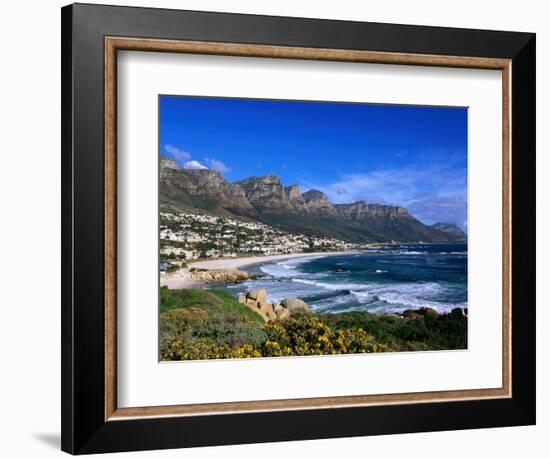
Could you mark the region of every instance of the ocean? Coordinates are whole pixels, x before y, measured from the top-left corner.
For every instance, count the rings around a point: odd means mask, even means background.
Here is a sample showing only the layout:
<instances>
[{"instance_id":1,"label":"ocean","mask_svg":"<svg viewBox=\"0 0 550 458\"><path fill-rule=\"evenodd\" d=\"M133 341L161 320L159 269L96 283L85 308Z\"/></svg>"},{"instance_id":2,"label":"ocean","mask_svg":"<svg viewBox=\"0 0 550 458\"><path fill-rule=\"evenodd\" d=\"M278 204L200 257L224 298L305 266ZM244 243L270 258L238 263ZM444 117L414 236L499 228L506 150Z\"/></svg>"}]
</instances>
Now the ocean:
<instances>
[{"instance_id":1,"label":"ocean","mask_svg":"<svg viewBox=\"0 0 550 458\"><path fill-rule=\"evenodd\" d=\"M457 307L467 308L467 244L409 244L390 246L382 246L352 254L311 256L261 264L245 269L259 277L247 282L223 287L236 296L253 289L266 288L269 301L278 302L290 296L298 297L306 302L315 313L337 313L347 311L368 311L378 313L400 312L423 307L430 307L440 312L447 312Z\"/></svg>"}]
</instances>

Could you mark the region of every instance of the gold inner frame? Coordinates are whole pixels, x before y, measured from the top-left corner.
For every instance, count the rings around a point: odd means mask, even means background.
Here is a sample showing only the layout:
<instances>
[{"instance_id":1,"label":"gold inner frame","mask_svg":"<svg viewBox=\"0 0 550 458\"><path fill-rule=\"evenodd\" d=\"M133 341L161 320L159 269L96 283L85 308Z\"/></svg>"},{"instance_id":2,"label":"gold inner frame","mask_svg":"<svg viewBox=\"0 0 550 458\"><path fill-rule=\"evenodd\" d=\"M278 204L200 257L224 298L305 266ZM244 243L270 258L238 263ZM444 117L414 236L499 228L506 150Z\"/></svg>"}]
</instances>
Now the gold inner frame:
<instances>
[{"instance_id":1,"label":"gold inner frame","mask_svg":"<svg viewBox=\"0 0 550 458\"><path fill-rule=\"evenodd\" d=\"M105 420L132 419L155 416L171 416L240 413L263 411L329 408L391 404L468 400L511 397L511 195L511 60L490 58L430 55L348 50L188 41L111 37L105 37L104 124L104 167L105 261L104 272L105 305L105 393L104 402ZM502 74L502 217L503 242L502 246L503 266L502 311L503 315L502 338L502 388L404 393L398 394L363 395L275 400L117 408L117 313L116 249L117 245L117 147L116 142L117 124L117 50L160 52L328 61L470 68L500 70Z\"/></svg>"}]
</instances>

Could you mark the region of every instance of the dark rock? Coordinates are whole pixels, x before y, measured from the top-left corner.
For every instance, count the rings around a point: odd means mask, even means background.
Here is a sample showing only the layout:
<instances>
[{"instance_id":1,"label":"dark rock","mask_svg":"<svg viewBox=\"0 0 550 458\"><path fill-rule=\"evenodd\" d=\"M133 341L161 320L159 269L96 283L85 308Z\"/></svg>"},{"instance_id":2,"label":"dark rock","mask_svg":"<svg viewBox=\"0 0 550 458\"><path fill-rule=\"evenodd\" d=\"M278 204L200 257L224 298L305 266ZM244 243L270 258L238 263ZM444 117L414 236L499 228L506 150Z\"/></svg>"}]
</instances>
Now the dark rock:
<instances>
[{"instance_id":1,"label":"dark rock","mask_svg":"<svg viewBox=\"0 0 550 458\"><path fill-rule=\"evenodd\" d=\"M436 318L440 316L440 313L434 309L429 307L424 307L419 309L410 309L403 312L402 315L403 317L411 319L428 317L432 318Z\"/></svg>"}]
</instances>

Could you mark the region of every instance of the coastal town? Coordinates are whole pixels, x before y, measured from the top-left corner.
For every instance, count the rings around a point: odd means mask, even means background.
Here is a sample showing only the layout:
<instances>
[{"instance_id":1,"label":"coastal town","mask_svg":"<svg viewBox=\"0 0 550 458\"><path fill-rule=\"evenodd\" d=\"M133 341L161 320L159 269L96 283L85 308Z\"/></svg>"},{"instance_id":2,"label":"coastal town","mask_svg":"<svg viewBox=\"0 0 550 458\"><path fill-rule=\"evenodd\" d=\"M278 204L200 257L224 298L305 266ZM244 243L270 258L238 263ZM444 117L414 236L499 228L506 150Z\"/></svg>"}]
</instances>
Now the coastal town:
<instances>
[{"instance_id":1,"label":"coastal town","mask_svg":"<svg viewBox=\"0 0 550 458\"><path fill-rule=\"evenodd\" d=\"M160 212L160 267L161 273L175 270L192 261L207 259L234 258L252 256L262 256L317 252L325 252L351 250L359 247L359 245L332 238L312 236L285 232L263 223L242 221L236 219L202 214Z\"/></svg>"}]
</instances>

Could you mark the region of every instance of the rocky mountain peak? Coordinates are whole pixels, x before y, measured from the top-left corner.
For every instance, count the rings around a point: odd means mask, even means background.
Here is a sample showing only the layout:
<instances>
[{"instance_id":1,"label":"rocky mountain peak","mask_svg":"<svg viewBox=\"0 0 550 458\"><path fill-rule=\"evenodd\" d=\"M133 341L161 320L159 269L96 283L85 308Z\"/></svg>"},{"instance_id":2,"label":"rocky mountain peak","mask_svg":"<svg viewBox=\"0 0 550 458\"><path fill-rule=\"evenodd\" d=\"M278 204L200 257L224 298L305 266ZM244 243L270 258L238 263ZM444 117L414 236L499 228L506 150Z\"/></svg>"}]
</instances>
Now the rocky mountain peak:
<instances>
[{"instance_id":1,"label":"rocky mountain peak","mask_svg":"<svg viewBox=\"0 0 550 458\"><path fill-rule=\"evenodd\" d=\"M166 179L172 176L178 172L181 168L176 161L166 156L160 156L160 169L159 171L161 180Z\"/></svg>"},{"instance_id":2,"label":"rocky mountain peak","mask_svg":"<svg viewBox=\"0 0 550 458\"><path fill-rule=\"evenodd\" d=\"M204 179L208 179L217 181L221 181L225 182L223 175L219 172L214 170L206 169L182 169L182 172L189 175L199 177Z\"/></svg>"},{"instance_id":3,"label":"rocky mountain peak","mask_svg":"<svg viewBox=\"0 0 550 458\"><path fill-rule=\"evenodd\" d=\"M259 177L251 177L234 183L241 187L250 203L255 206L259 206L268 210L282 209L288 207L288 200L283 186L278 176L270 174Z\"/></svg>"},{"instance_id":4,"label":"rocky mountain peak","mask_svg":"<svg viewBox=\"0 0 550 458\"><path fill-rule=\"evenodd\" d=\"M329 201L327 196L322 192L318 190L312 189L302 194L302 198L309 212L319 214L323 216L335 216L336 212L335 208Z\"/></svg>"},{"instance_id":5,"label":"rocky mountain peak","mask_svg":"<svg viewBox=\"0 0 550 458\"><path fill-rule=\"evenodd\" d=\"M181 168L177 163L176 161L166 156L162 155L160 158L160 165L161 169L171 169L178 170Z\"/></svg>"},{"instance_id":6,"label":"rocky mountain peak","mask_svg":"<svg viewBox=\"0 0 550 458\"><path fill-rule=\"evenodd\" d=\"M395 218L396 217L404 217L410 215L406 208L397 206L386 205L378 204L369 204L369 212L372 216L391 217Z\"/></svg>"},{"instance_id":7,"label":"rocky mountain peak","mask_svg":"<svg viewBox=\"0 0 550 458\"><path fill-rule=\"evenodd\" d=\"M282 186L281 180L277 175L271 174L265 174L267 175L256 177L251 177L235 182L241 186L268 185Z\"/></svg>"},{"instance_id":8,"label":"rocky mountain peak","mask_svg":"<svg viewBox=\"0 0 550 458\"><path fill-rule=\"evenodd\" d=\"M309 210L304 200L299 186L295 184L295 185L288 186L284 188L285 193L292 211L298 212L309 213Z\"/></svg>"},{"instance_id":9,"label":"rocky mountain peak","mask_svg":"<svg viewBox=\"0 0 550 458\"><path fill-rule=\"evenodd\" d=\"M294 184L296 185L292 185L285 187L285 190L286 194L290 200L302 200L303 202L302 194L299 185Z\"/></svg>"},{"instance_id":10,"label":"rocky mountain peak","mask_svg":"<svg viewBox=\"0 0 550 458\"><path fill-rule=\"evenodd\" d=\"M368 216L369 206L366 201L362 200L351 203L345 204L335 204L334 207L336 208L338 215L345 219L358 220Z\"/></svg>"},{"instance_id":11,"label":"rocky mountain peak","mask_svg":"<svg viewBox=\"0 0 550 458\"><path fill-rule=\"evenodd\" d=\"M325 201L328 202L328 197L322 192L318 190L314 189L312 189L302 194L302 197L306 203L313 202L321 201Z\"/></svg>"}]
</instances>

